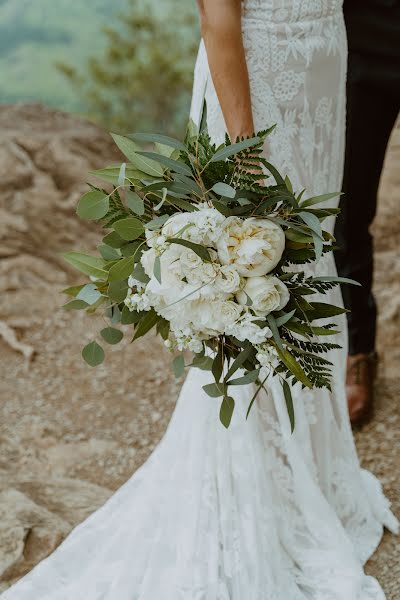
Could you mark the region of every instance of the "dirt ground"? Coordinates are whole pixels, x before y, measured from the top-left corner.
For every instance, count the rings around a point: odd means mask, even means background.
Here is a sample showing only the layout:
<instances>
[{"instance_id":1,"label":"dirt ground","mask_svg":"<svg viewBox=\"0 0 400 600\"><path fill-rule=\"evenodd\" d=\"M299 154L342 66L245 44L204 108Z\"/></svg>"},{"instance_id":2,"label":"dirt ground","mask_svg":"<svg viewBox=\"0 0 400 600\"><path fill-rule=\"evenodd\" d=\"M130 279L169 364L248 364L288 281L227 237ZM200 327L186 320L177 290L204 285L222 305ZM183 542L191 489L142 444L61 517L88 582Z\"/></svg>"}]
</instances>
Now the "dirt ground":
<instances>
[{"instance_id":1,"label":"dirt ground","mask_svg":"<svg viewBox=\"0 0 400 600\"><path fill-rule=\"evenodd\" d=\"M78 278L67 270L57 253L72 248L92 247L96 236L94 229L78 223L72 211L87 171L116 159L107 137L91 125L37 106L13 107L0 108L0 127L6 134L0 145L0 290L0 399L0 591L55 548L69 530L98 506L136 470L154 448L167 426L180 385L171 375L169 355L156 339L149 338L132 347L127 339L109 352L105 364L91 371L80 358L81 347L93 338L99 327L99 318L88 319L83 313L67 313L59 308L62 301L59 290ZM378 404L374 421L355 434L362 464L379 476L395 510L400 516L399 451L400 412L399 391L400 262L398 256L400 225L398 206L400 190L400 129L393 136L380 195L379 213L374 226L377 272L375 286L380 308L379 335L380 369L376 388ZM400 540L386 533L381 547L368 566L368 572L379 577L390 600L400 598Z\"/></svg>"}]
</instances>

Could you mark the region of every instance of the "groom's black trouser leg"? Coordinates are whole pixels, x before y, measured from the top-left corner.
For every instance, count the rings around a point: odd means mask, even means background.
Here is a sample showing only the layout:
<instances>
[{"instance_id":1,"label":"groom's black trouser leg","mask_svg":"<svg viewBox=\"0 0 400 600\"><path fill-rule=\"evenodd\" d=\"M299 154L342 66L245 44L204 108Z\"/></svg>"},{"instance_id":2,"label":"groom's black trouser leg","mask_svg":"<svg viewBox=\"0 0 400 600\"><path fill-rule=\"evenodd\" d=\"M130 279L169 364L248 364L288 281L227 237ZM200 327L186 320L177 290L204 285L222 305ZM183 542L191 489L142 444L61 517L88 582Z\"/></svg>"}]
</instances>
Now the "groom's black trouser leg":
<instances>
[{"instance_id":1,"label":"groom's black trouser leg","mask_svg":"<svg viewBox=\"0 0 400 600\"><path fill-rule=\"evenodd\" d=\"M373 352L375 348L376 326L376 307L372 291L373 263L373 248L372 239L369 229L376 212L377 193L388 141L400 107L400 88L399 73L400 65L396 59L393 69L385 58L350 51L347 93L347 113L346 154L343 189L344 195L341 200L342 212L337 221L335 233L340 250L336 254L337 265L340 276L351 277L361 283L363 287L343 286L344 305L352 311L348 316L349 342L349 354Z\"/></svg>"}]
</instances>

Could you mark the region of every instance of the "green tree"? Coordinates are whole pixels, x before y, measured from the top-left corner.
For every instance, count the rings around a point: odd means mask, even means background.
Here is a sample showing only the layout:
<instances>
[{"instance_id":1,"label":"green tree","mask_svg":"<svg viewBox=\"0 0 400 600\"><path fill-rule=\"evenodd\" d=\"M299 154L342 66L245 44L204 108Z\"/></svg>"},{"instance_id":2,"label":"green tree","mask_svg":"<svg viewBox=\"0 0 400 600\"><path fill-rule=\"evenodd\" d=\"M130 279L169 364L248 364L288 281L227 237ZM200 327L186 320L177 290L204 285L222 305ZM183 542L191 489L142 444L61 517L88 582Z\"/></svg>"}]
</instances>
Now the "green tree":
<instances>
[{"instance_id":1,"label":"green tree","mask_svg":"<svg viewBox=\"0 0 400 600\"><path fill-rule=\"evenodd\" d=\"M136 130L156 129L169 133L181 133L186 120L191 90L193 68L198 39L197 25L192 4L173 1L156 7L133 0L128 0L129 5L127 13L119 16L115 27L109 27L103 30L108 39L104 56L89 58L86 73L81 73L69 65L61 64L56 65L71 82L87 108L86 112L89 117L111 130L126 132Z\"/></svg>"}]
</instances>

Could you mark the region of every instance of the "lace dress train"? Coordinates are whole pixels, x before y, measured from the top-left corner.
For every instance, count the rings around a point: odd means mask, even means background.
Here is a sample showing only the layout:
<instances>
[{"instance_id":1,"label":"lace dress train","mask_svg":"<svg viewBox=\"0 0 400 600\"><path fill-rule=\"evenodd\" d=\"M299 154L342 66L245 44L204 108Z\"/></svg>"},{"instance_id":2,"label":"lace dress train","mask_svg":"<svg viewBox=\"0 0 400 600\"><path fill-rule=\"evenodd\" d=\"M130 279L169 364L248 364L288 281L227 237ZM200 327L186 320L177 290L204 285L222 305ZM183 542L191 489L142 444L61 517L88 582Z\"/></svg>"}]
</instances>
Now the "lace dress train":
<instances>
[{"instance_id":1,"label":"lace dress train","mask_svg":"<svg viewBox=\"0 0 400 600\"><path fill-rule=\"evenodd\" d=\"M104 506L74 530L56 552L0 597L6 600L384 600L384 593L376 580L363 574L363 565L379 544L384 525L395 532L399 528L378 481L359 466L347 413L344 383L346 340L344 332L337 339L344 349L332 351L330 358L334 365L332 394L325 390L303 391L296 385L293 390L297 429L292 436L280 384L273 379L268 382L267 391L260 394L247 422L244 416L253 393L252 386L238 388L235 393L236 408L230 429L225 431L218 420L219 403L205 395L201 386L210 381L210 374L197 370L190 370L166 434L152 456ZM340 189L343 159L346 61L346 40L340 0L246 0L243 9L243 28L257 130L278 123L266 150L271 160L289 175L296 189L306 188L310 195ZM195 72L192 117L198 121L204 96L207 101L209 131L216 141L223 139L226 128L210 75L204 48L201 44ZM332 256L308 267L310 273L336 273ZM325 301L341 303L340 291L334 289ZM340 321L342 333L347 329L343 317Z\"/></svg>"}]
</instances>

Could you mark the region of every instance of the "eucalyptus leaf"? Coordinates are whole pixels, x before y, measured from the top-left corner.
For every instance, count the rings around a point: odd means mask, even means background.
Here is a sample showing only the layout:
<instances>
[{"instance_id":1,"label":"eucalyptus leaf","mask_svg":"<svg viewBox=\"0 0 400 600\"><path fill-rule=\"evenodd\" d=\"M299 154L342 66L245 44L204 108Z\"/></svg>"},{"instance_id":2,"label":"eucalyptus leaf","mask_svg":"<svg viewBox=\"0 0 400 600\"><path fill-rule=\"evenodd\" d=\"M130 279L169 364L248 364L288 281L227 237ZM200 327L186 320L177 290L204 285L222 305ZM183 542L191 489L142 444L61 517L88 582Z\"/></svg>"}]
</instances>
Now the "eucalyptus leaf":
<instances>
[{"instance_id":1,"label":"eucalyptus leaf","mask_svg":"<svg viewBox=\"0 0 400 600\"><path fill-rule=\"evenodd\" d=\"M184 373L185 365L184 357L182 355L176 356L173 361L173 368L174 374L176 378L180 378L183 374Z\"/></svg>"},{"instance_id":2,"label":"eucalyptus leaf","mask_svg":"<svg viewBox=\"0 0 400 600\"><path fill-rule=\"evenodd\" d=\"M104 268L105 262L103 259L96 257L77 252L69 252L62 255L65 260L71 265L78 270L86 274L86 275L93 276L100 279L107 277L107 272Z\"/></svg>"},{"instance_id":3,"label":"eucalyptus leaf","mask_svg":"<svg viewBox=\"0 0 400 600\"><path fill-rule=\"evenodd\" d=\"M192 171L190 167L184 163L153 152L140 152L140 155L146 158L157 162L171 170L177 173L181 173L186 175L190 177L192 175Z\"/></svg>"},{"instance_id":4,"label":"eucalyptus leaf","mask_svg":"<svg viewBox=\"0 0 400 600\"><path fill-rule=\"evenodd\" d=\"M163 169L159 163L144 156L141 156L138 146L130 139L124 136L112 134L113 139L119 148L128 159L133 166L138 170L152 176L163 176Z\"/></svg>"},{"instance_id":5,"label":"eucalyptus leaf","mask_svg":"<svg viewBox=\"0 0 400 600\"><path fill-rule=\"evenodd\" d=\"M226 388L225 384L221 383L213 383L202 386L205 393L209 396L213 398L215 398L223 396L225 392Z\"/></svg>"},{"instance_id":6,"label":"eucalyptus leaf","mask_svg":"<svg viewBox=\"0 0 400 600\"><path fill-rule=\"evenodd\" d=\"M127 279L132 273L135 265L134 257L127 257L121 259L110 269L108 279L110 283L119 281Z\"/></svg>"},{"instance_id":7,"label":"eucalyptus leaf","mask_svg":"<svg viewBox=\"0 0 400 600\"><path fill-rule=\"evenodd\" d=\"M137 193L127 189L126 194L126 198L128 207L137 215L141 216L145 213L144 201Z\"/></svg>"},{"instance_id":8,"label":"eucalyptus leaf","mask_svg":"<svg viewBox=\"0 0 400 600\"><path fill-rule=\"evenodd\" d=\"M107 213L109 209L109 197L101 191L90 191L83 195L79 201L76 212L80 218L87 220L98 220L104 217Z\"/></svg>"},{"instance_id":9,"label":"eucalyptus leaf","mask_svg":"<svg viewBox=\"0 0 400 600\"><path fill-rule=\"evenodd\" d=\"M156 256L153 269L154 276L161 285L162 280L161 279L161 265L160 256Z\"/></svg>"},{"instance_id":10,"label":"eucalyptus leaf","mask_svg":"<svg viewBox=\"0 0 400 600\"><path fill-rule=\"evenodd\" d=\"M222 148L218 150L210 160L211 163L222 161L224 161L228 158L239 153L244 150L258 145L262 140L257 136L252 138L243 140L243 141Z\"/></svg>"},{"instance_id":11,"label":"eucalyptus leaf","mask_svg":"<svg viewBox=\"0 0 400 600\"><path fill-rule=\"evenodd\" d=\"M108 295L110 299L114 302L118 303L118 304L124 301L127 295L128 287L126 279L122 280L115 281L109 284L108 289Z\"/></svg>"},{"instance_id":12,"label":"eucalyptus leaf","mask_svg":"<svg viewBox=\"0 0 400 600\"><path fill-rule=\"evenodd\" d=\"M65 294L74 297L76 297L79 292L84 286L85 285L78 285L80 286L75 286L69 287L61 291Z\"/></svg>"},{"instance_id":13,"label":"eucalyptus leaf","mask_svg":"<svg viewBox=\"0 0 400 600\"><path fill-rule=\"evenodd\" d=\"M191 249L194 252L205 262L212 262L208 251L206 247L183 239L177 238L168 238L168 242L184 246Z\"/></svg>"},{"instance_id":14,"label":"eucalyptus leaf","mask_svg":"<svg viewBox=\"0 0 400 600\"><path fill-rule=\"evenodd\" d=\"M275 318L276 325L277 327L281 327L292 319L296 311L297 310L292 310L291 312L284 314L280 316Z\"/></svg>"},{"instance_id":15,"label":"eucalyptus leaf","mask_svg":"<svg viewBox=\"0 0 400 600\"><path fill-rule=\"evenodd\" d=\"M61 307L65 310L83 310L88 308L89 304L82 300L77 299L73 299L66 304Z\"/></svg>"},{"instance_id":16,"label":"eucalyptus leaf","mask_svg":"<svg viewBox=\"0 0 400 600\"><path fill-rule=\"evenodd\" d=\"M104 351L100 345L95 341L93 341L84 347L82 351L82 355L84 359L89 366L93 367L97 366L103 362L105 357Z\"/></svg>"},{"instance_id":17,"label":"eucalyptus leaf","mask_svg":"<svg viewBox=\"0 0 400 600\"><path fill-rule=\"evenodd\" d=\"M233 199L236 195L236 190L231 186L225 183L221 182L219 182L214 185L211 189L212 191L221 196Z\"/></svg>"},{"instance_id":18,"label":"eucalyptus leaf","mask_svg":"<svg viewBox=\"0 0 400 600\"><path fill-rule=\"evenodd\" d=\"M102 241L106 245L112 247L110 248L118 249L122 247L126 242L127 241L123 239L114 231L112 231L104 237Z\"/></svg>"},{"instance_id":19,"label":"eucalyptus leaf","mask_svg":"<svg viewBox=\"0 0 400 600\"><path fill-rule=\"evenodd\" d=\"M329 200L337 197L341 195L339 191L334 193L329 193L309 198L305 200L301 203L301 208L309 207L314 205L317 204L323 203Z\"/></svg>"},{"instance_id":20,"label":"eucalyptus leaf","mask_svg":"<svg viewBox=\"0 0 400 600\"><path fill-rule=\"evenodd\" d=\"M299 381L305 386L311 389L313 386L311 382L308 378L299 364L290 352L286 349L282 349L277 345L277 351L280 358L289 370L296 378Z\"/></svg>"},{"instance_id":21,"label":"eucalyptus leaf","mask_svg":"<svg viewBox=\"0 0 400 600\"><path fill-rule=\"evenodd\" d=\"M291 427L291 433L295 432L294 431L295 425L295 417L293 401L291 390L289 385L286 380L282 380L282 386L286 404L287 409Z\"/></svg>"},{"instance_id":22,"label":"eucalyptus leaf","mask_svg":"<svg viewBox=\"0 0 400 600\"><path fill-rule=\"evenodd\" d=\"M144 228L143 224L140 220L133 217L129 217L115 222L113 226L118 235L125 240L130 241L136 240L138 238L144 233Z\"/></svg>"},{"instance_id":23,"label":"eucalyptus leaf","mask_svg":"<svg viewBox=\"0 0 400 600\"><path fill-rule=\"evenodd\" d=\"M273 315L270 313L267 317L267 321L273 335L275 341L278 347L282 350L283 350L283 346L276 321Z\"/></svg>"},{"instance_id":24,"label":"eucalyptus leaf","mask_svg":"<svg viewBox=\"0 0 400 600\"><path fill-rule=\"evenodd\" d=\"M337 284L348 284L352 285L361 286L361 284L355 280L347 278L342 277L326 276L321 276L319 277L315 277L314 276L313 281L318 282L339 283Z\"/></svg>"},{"instance_id":25,"label":"eucalyptus leaf","mask_svg":"<svg viewBox=\"0 0 400 600\"><path fill-rule=\"evenodd\" d=\"M135 142L144 143L159 143L163 145L171 147L182 151L186 151L186 147L183 143L168 136L150 133L134 133L127 136Z\"/></svg>"},{"instance_id":26,"label":"eucalyptus leaf","mask_svg":"<svg viewBox=\"0 0 400 600\"><path fill-rule=\"evenodd\" d=\"M124 325L128 325L138 323L143 316L143 314L135 311L130 311L127 306L124 306L121 316L121 324Z\"/></svg>"},{"instance_id":27,"label":"eucalyptus leaf","mask_svg":"<svg viewBox=\"0 0 400 600\"><path fill-rule=\"evenodd\" d=\"M166 222L170 217L170 215L165 214L150 221L145 224L145 228L151 230L151 231L155 231L161 228Z\"/></svg>"},{"instance_id":28,"label":"eucalyptus leaf","mask_svg":"<svg viewBox=\"0 0 400 600\"><path fill-rule=\"evenodd\" d=\"M120 255L115 248L105 244L101 244L98 248L99 251L101 255L104 260L111 261L118 260L120 257Z\"/></svg>"},{"instance_id":29,"label":"eucalyptus leaf","mask_svg":"<svg viewBox=\"0 0 400 600\"><path fill-rule=\"evenodd\" d=\"M227 380L227 385L231 386L234 385L242 385L249 384L253 383L258 379L260 370L256 369L257 370L250 371L248 372L244 375L235 379L228 381Z\"/></svg>"},{"instance_id":30,"label":"eucalyptus leaf","mask_svg":"<svg viewBox=\"0 0 400 600\"><path fill-rule=\"evenodd\" d=\"M229 396L224 396L222 402L220 409L220 420L225 428L229 428L233 414L235 406L235 402L233 398Z\"/></svg>"},{"instance_id":31,"label":"eucalyptus leaf","mask_svg":"<svg viewBox=\"0 0 400 600\"><path fill-rule=\"evenodd\" d=\"M123 332L118 329L110 327L108 327L101 330L100 333L104 341L109 344L112 345L118 344L123 338Z\"/></svg>"},{"instance_id":32,"label":"eucalyptus leaf","mask_svg":"<svg viewBox=\"0 0 400 600\"><path fill-rule=\"evenodd\" d=\"M77 300L82 300L88 304L88 305L92 305L96 303L103 295L98 291L96 285L91 283L84 286L80 291L77 296Z\"/></svg>"},{"instance_id":33,"label":"eucalyptus leaf","mask_svg":"<svg viewBox=\"0 0 400 600\"><path fill-rule=\"evenodd\" d=\"M152 309L148 311L138 324L132 341L135 341L141 337L145 335L154 327L161 317Z\"/></svg>"},{"instance_id":34,"label":"eucalyptus leaf","mask_svg":"<svg viewBox=\"0 0 400 600\"><path fill-rule=\"evenodd\" d=\"M225 381L228 381L232 376L246 361L254 356L256 351L250 343L247 343L244 349L241 351L233 362L228 371L225 378Z\"/></svg>"}]
</instances>

